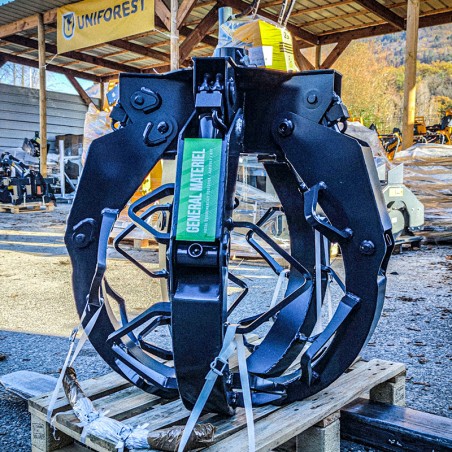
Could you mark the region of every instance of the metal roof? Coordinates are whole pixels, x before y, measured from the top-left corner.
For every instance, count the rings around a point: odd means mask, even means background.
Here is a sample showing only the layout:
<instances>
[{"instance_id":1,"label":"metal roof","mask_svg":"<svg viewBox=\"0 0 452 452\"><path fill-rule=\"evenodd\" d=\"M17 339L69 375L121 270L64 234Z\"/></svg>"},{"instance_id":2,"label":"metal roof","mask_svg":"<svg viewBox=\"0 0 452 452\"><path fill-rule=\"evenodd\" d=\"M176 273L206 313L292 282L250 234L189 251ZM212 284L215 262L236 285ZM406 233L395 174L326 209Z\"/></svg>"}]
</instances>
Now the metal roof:
<instances>
[{"instance_id":1,"label":"metal roof","mask_svg":"<svg viewBox=\"0 0 452 452\"><path fill-rule=\"evenodd\" d=\"M43 13L46 30L48 69L63 72L71 71L73 75L99 81L115 76L119 71L147 72L168 70L170 46L168 23L161 11L168 12L167 0L156 0L156 29L145 34L103 44L92 48L60 55L56 54L56 7L76 2L69 0L15 0L0 6L0 62L7 60L36 66L38 57L37 44L36 13ZM298 49L306 48L318 44L340 43L344 48L353 39L396 32L404 29L408 0L304 0L296 4L290 17L288 25ZM180 0L181 9L188 11L180 27L180 49L187 57L211 55L216 42L217 26L215 20L217 7L230 6L241 12L250 4L242 0L223 0L219 2L208 0ZM420 27L452 23L452 0L420 0ZM258 14L274 19L278 17L283 0L261 0ZM189 64L187 59L182 64Z\"/></svg>"},{"instance_id":2,"label":"metal roof","mask_svg":"<svg viewBox=\"0 0 452 452\"><path fill-rule=\"evenodd\" d=\"M43 13L54 8L55 8L72 3L75 3L74 0L47 0L43 1L35 0L14 0L0 6L0 25L7 24L39 13Z\"/></svg>"}]
</instances>

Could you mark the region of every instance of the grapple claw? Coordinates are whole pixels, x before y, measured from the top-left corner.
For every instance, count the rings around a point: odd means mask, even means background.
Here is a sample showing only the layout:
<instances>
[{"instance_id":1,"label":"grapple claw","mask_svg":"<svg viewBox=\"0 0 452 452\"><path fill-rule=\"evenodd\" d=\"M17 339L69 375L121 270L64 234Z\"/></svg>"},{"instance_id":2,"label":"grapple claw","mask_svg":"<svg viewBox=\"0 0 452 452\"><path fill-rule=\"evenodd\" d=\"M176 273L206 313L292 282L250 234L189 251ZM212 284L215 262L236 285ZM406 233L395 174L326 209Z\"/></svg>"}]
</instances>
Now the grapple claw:
<instances>
[{"instance_id":1,"label":"grapple claw","mask_svg":"<svg viewBox=\"0 0 452 452\"><path fill-rule=\"evenodd\" d=\"M277 275L287 271L258 241L265 241L289 266L285 297L265 311L241 320L234 326L236 334L244 334L269 321L269 330L259 345L250 347L247 362L253 404L286 403L315 394L338 378L356 358L377 324L384 300L386 266L393 246L391 229L372 156L358 141L342 133L347 112L340 100L340 75L330 70L289 74L238 66L230 58L197 58L192 69L160 75L122 75L120 81L120 104L112 114L123 128L92 143L68 223L66 242L72 260L74 292L79 314L85 310L87 295L91 303L110 294L120 305L121 321L116 320L109 309L104 310L89 337L95 348L114 369L143 389L173 398L178 392L186 407L193 408L203 390L207 373L214 372L216 380L204 409L228 415L243 402L239 377L229 369L227 360L216 359L224 345L224 334L232 313L248 292L248 286L229 271L229 249L235 227L249 228L248 241ZM106 245L115 213L123 208L143 179L159 160L176 156L178 160L175 185L164 186L135 202L129 210L133 224L114 242L118 250L150 277L162 277L168 282L169 302L155 304L131 321L127 315L125 301L107 284L102 288L106 266ZM287 222L291 251L286 251L259 228L271 215L271 211L255 224L232 220L239 159L244 152L258 155L277 194ZM166 269L152 273L118 246L121 240L133 229L139 226L167 248ZM319 307L333 278L345 294L324 330L313 329L320 323ZM328 248L318 244L318 236L339 243L345 270L345 284L328 264ZM172 350L163 349L145 339L158 325L171 327ZM145 220L161 209L170 218L167 232L158 231ZM243 290L228 308L228 279ZM149 93L146 109L136 102L139 93ZM171 204L153 204L157 199L175 194ZM174 358L174 368L160 360Z\"/></svg>"}]
</instances>

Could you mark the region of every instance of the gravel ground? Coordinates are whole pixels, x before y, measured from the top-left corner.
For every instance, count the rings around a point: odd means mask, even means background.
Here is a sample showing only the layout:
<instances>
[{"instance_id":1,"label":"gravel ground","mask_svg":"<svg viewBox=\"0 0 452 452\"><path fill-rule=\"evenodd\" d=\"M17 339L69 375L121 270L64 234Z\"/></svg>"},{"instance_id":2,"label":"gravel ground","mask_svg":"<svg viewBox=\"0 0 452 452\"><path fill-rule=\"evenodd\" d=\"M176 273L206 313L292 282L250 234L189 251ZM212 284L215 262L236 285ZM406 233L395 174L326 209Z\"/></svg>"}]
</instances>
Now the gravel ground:
<instances>
[{"instance_id":1,"label":"gravel ground","mask_svg":"<svg viewBox=\"0 0 452 452\"><path fill-rule=\"evenodd\" d=\"M68 345L67 337L77 321L70 285L70 266L62 238L68 206L62 204L53 213L21 214L0 214L0 285L3 295L0 317L0 352L7 358L0 361L0 375L19 370L32 370L55 376L64 359ZM411 251L393 256L390 262L386 302L380 322L371 341L361 355L367 359L375 357L403 362L407 365L407 403L409 407L452 418L452 351L451 347L452 305L452 246L425 246L419 251ZM26 403L0 389L0 450L30 451L30 423ZM143 278L139 271L112 252L109 268L110 279L128 298L128 305L132 313L138 313L159 297L159 286ZM270 300L276 280L266 267L237 262L235 272L252 285L247 304L241 308L241 313L253 311L259 304L262 309L263 294ZM81 380L107 373L111 371L88 344L77 359L76 368ZM149 262L156 262L156 253L134 251L135 256ZM370 449L343 441L342 451L362 451ZM340 258L334 264L340 267Z\"/></svg>"}]
</instances>

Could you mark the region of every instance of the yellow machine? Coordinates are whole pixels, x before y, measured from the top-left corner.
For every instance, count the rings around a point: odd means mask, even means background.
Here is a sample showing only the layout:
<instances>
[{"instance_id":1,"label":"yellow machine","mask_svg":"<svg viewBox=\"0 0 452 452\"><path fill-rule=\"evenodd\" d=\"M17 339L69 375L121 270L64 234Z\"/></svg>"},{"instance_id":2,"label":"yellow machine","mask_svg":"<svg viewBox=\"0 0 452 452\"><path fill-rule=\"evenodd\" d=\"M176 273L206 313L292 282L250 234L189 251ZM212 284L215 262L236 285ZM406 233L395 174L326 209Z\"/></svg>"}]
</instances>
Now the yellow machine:
<instances>
[{"instance_id":1,"label":"yellow machine","mask_svg":"<svg viewBox=\"0 0 452 452\"><path fill-rule=\"evenodd\" d=\"M414 134L414 143L431 143L452 145L451 139L452 129L452 109L445 111L445 115L442 119L440 124L436 124L432 126L426 126L425 118L421 116L415 117Z\"/></svg>"},{"instance_id":2,"label":"yellow machine","mask_svg":"<svg viewBox=\"0 0 452 452\"><path fill-rule=\"evenodd\" d=\"M436 135L436 141L434 142L441 144L452 145L452 109L447 109L444 116L442 119L440 124L432 126L433 127L428 127L429 132Z\"/></svg>"},{"instance_id":3,"label":"yellow machine","mask_svg":"<svg viewBox=\"0 0 452 452\"><path fill-rule=\"evenodd\" d=\"M380 134L378 135L381 142L386 153L387 158L392 161L396 152L399 150L402 144L402 134L399 128L394 128L392 134Z\"/></svg>"},{"instance_id":4,"label":"yellow machine","mask_svg":"<svg viewBox=\"0 0 452 452\"><path fill-rule=\"evenodd\" d=\"M364 125L364 120L362 116L354 116L354 115L350 113L350 118L349 116L348 122L358 122Z\"/></svg>"},{"instance_id":5,"label":"yellow machine","mask_svg":"<svg viewBox=\"0 0 452 452\"><path fill-rule=\"evenodd\" d=\"M415 117L414 128L414 135L417 136L423 136L427 134L427 127L425 121L425 117L423 116L417 116Z\"/></svg>"}]
</instances>

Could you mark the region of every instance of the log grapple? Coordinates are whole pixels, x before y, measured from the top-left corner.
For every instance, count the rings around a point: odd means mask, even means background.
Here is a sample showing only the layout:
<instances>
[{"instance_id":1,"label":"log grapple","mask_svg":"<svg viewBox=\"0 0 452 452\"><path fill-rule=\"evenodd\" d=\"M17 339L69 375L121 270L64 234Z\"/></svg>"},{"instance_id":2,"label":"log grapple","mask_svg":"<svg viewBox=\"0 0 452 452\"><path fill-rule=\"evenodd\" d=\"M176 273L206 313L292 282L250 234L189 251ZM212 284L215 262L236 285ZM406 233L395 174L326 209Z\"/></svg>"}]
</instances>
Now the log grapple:
<instances>
[{"instance_id":1,"label":"log grapple","mask_svg":"<svg viewBox=\"0 0 452 452\"><path fill-rule=\"evenodd\" d=\"M249 333L265 323L271 325L259 346L248 345L247 369L253 405L283 404L308 397L329 385L352 364L376 327L383 305L386 281L385 272L393 246L391 227L370 149L364 143L346 135L347 110L341 101L341 75L332 70L287 73L242 66L232 57L195 58L193 68L162 74L120 74L120 98L111 115L116 131L92 142L68 221L65 239L72 263L75 301L85 327L98 310L102 310L88 336L96 350L113 369L146 391L170 398L180 396L186 408L193 409L210 370L218 375L205 409L227 415L244 403L240 377L229 369L227 360L218 359L232 312L247 294L247 285L228 270L231 233L235 228L248 229L248 242L278 275L285 269L263 246L263 242L286 261L289 268L287 290L283 298L271 308L236 323L237 334ZM128 212L133 223L115 239L115 248L152 278L163 278L167 282L169 301L154 300L148 309L130 320L124 299L105 278L108 236L118 215L152 168L161 160L177 157L176 183L163 185L131 205ZM263 163L286 216L290 239L290 252L280 247L261 227L272 211L256 223L232 220L237 203L235 191L240 154L256 154ZM121 240L137 227L146 231L166 248L166 267L156 271L151 271L120 247ZM324 298L330 276L338 280L344 294L325 329L313 334L319 314L317 302ZM340 245L345 271L344 284L328 264L324 249L315 249L318 234ZM146 340L146 336L159 325L170 325L173 349L167 350ZM158 228L146 220L159 211L167 221L167 228ZM227 287L230 282L243 290L233 303L228 305ZM120 318L115 317L106 300L111 299L119 306Z\"/></svg>"}]
</instances>

